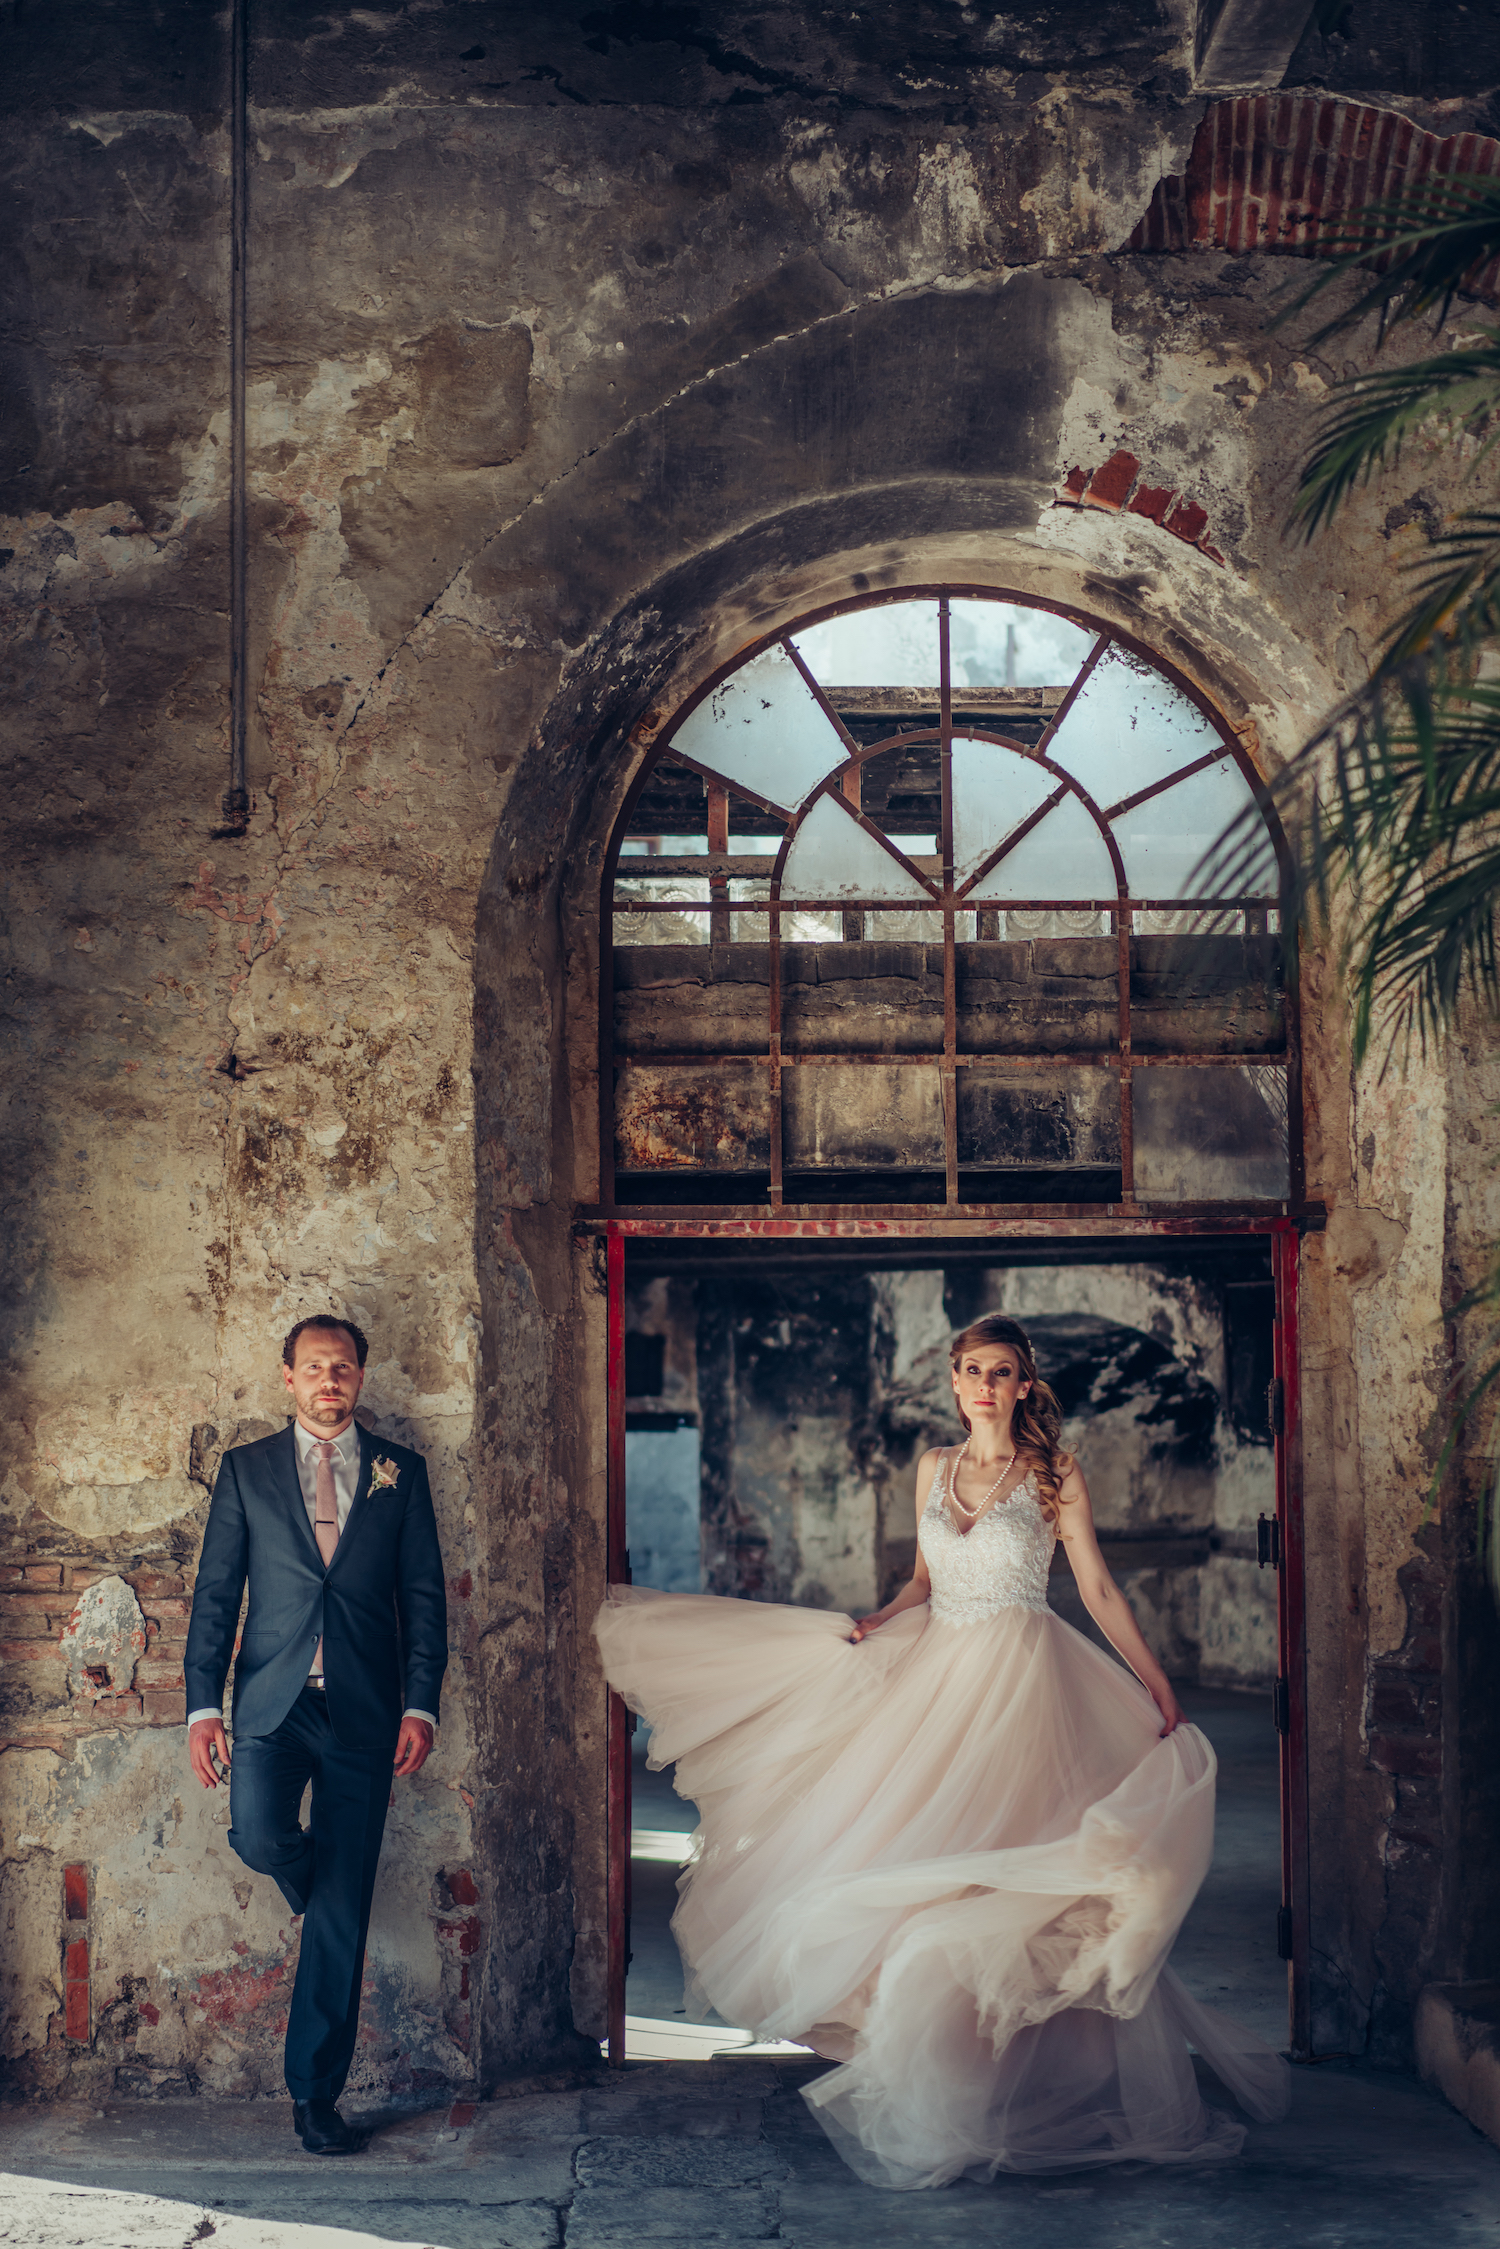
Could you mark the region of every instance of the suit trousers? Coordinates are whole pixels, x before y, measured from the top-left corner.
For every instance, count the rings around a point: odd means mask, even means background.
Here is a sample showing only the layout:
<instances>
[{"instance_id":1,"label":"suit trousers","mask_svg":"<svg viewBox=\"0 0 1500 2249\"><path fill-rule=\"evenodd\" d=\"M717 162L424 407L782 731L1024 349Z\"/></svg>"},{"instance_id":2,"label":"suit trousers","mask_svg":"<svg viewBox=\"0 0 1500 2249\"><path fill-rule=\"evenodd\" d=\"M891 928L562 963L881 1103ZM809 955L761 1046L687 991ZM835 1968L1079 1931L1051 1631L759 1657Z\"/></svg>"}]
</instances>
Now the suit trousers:
<instances>
[{"instance_id":1,"label":"suit trousers","mask_svg":"<svg viewBox=\"0 0 1500 2249\"><path fill-rule=\"evenodd\" d=\"M294 2099L338 2098L348 2073L357 2033L364 1957L375 1878L390 1794L395 1740L379 1750L343 1748L334 1736L323 1691L305 1686L281 1724L271 1734L234 1739L231 1765L229 1842L247 1867L273 1876L293 1913L305 1916L285 2044L285 2080ZM300 1826L301 1800L311 1781L311 1827Z\"/></svg>"}]
</instances>

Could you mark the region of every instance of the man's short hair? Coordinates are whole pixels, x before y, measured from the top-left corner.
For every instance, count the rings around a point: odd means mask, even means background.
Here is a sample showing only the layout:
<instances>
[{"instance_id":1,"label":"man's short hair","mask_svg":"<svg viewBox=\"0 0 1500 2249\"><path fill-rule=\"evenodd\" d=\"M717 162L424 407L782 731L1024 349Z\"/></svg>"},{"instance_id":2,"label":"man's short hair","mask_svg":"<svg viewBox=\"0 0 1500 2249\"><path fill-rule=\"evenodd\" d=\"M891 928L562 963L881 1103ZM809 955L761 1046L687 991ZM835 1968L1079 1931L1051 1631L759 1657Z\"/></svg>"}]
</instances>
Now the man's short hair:
<instances>
[{"instance_id":1,"label":"man's short hair","mask_svg":"<svg viewBox=\"0 0 1500 2249\"><path fill-rule=\"evenodd\" d=\"M297 1340L307 1330L333 1330L347 1333L356 1350L358 1366L365 1367L369 1348L367 1338L359 1326L351 1320L333 1313L324 1315L314 1315L297 1322L285 1337L282 1356L283 1362L289 1369L294 1366Z\"/></svg>"}]
</instances>

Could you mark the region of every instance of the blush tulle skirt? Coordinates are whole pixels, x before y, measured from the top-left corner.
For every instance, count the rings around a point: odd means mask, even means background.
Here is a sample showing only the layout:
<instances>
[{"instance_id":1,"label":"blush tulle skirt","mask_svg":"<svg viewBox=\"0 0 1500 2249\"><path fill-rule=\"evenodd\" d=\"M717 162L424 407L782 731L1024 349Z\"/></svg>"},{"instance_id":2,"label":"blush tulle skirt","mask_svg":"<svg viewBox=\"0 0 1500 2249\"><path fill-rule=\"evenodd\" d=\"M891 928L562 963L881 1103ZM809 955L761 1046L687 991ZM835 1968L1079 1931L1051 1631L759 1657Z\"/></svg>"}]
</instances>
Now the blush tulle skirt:
<instances>
[{"instance_id":1,"label":"blush tulle skirt","mask_svg":"<svg viewBox=\"0 0 1500 2249\"><path fill-rule=\"evenodd\" d=\"M1134 1678L1054 1614L1018 1609L960 1626L908 1610L856 1647L845 1615L706 1596L615 1587L595 1623L609 1681L651 1726L651 1767L675 1764L677 1790L699 1806L700 1826L672 1925L685 1966L688 2012L804 2043L836 2062L803 2096L851 2168L870 2183L897 2189L1130 2160L1194 2162L1237 2154L1245 2126L1200 2100L1190 2044L1252 2119L1272 2121L1287 2105L1287 2064L1262 2041L1191 1997L1165 1961L1212 1856L1215 1757L1203 1734L1188 1724L1161 1740L1156 1707Z\"/></svg>"}]
</instances>

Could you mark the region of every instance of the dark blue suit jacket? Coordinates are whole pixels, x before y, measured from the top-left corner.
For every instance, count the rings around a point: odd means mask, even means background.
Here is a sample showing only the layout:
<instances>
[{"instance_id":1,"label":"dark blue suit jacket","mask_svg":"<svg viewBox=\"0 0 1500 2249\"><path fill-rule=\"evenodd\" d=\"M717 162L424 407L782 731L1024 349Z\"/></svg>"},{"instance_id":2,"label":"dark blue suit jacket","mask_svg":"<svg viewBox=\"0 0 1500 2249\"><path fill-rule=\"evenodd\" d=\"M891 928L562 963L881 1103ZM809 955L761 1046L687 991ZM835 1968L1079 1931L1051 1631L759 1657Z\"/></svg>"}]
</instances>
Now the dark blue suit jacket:
<instances>
[{"instance_id":1,"label":"dark blue suit jacket","mask_svg":"<svg viewBox=\"0 0 1500 2249\"><path fill-rule=\"evenodd\" d=\"M250 1600L235 1670L232 1729L240 1737L269 1735L282 1722L305 1684L316 1643L322 1636L328 1710L334 1734L344 1746L375 1748L393 1744L405 1707L437 1713L447 1654L444 1575L425 1463L416 1452L358 1429L360 1467L354 1500L332 1560L325 1569L311 1528L297 1473L293 1424L281 1433L225 1453L216 1479L194 1593L185 1657L187 1709L220 1707L246 1581ZM382 1457L398 1467L394 1486L372 1488L373 1464Z\"/></svg>"}]
</instances>

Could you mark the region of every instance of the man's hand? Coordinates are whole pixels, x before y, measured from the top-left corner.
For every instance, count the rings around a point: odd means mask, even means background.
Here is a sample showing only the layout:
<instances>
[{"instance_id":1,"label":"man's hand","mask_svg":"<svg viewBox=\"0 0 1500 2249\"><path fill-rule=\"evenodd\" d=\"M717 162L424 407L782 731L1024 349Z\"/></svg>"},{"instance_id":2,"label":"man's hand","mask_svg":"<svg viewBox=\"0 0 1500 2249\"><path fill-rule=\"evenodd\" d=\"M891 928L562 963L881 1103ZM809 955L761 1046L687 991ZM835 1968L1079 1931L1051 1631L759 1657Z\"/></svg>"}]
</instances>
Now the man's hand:
<instances>
[{"instance_id":1,"label":"man's hand","mask_svg":"<svg viewBox=\"0 0 1500 2249\"><path fill-rule=\"evenodd\" d=\"M219 1783L214 1761L216 1756L226 1775L231 1762L228 1742L222 1718L205 1718L197 1721L189 1729L189 1752L192 1769L205 1788L216 1789Z\"/></svg>"},{"instance_id":2,"label":"man's hand","mask_svg":"<svg viewBox=\"0 0 1500 2249\"><path fill-rule=\"evenodd\" d=\"M416 1774L425 1762L433 1746L434 1730L426 1721L411 1715L403 1716L396 1748L394 1771L397 1777L409 1777Z\"/></svg>"}]
</instances>

